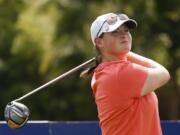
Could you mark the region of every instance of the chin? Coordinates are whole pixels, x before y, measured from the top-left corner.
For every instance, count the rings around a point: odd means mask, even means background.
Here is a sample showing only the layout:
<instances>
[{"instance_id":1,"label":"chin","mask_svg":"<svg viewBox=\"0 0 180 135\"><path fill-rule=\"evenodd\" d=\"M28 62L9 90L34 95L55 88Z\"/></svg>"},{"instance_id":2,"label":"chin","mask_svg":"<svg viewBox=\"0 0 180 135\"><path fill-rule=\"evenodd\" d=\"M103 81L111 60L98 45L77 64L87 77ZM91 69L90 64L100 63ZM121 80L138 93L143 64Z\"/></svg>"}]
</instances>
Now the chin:
<instances>
[{"instance_id":1,"label":"chin","mask_svg":"<svg viewBox=\"0 0 180 135\"><path fill-rule=\"evenodd\" d=\"M124 47L121 51L127 53L130 51L131 51L131 47L129 46Z\"/></svg>"},{"instance_id":2,"label":"chin","mask_svg":"<svg viewBox=\"0 0 180 135\"><path fill-rule=\"evenodd\" d=\"M120 53L127 53L131 51L131 47L125 46L127 47L122 48L117 51Z\"/></svg>"}]
</instances>

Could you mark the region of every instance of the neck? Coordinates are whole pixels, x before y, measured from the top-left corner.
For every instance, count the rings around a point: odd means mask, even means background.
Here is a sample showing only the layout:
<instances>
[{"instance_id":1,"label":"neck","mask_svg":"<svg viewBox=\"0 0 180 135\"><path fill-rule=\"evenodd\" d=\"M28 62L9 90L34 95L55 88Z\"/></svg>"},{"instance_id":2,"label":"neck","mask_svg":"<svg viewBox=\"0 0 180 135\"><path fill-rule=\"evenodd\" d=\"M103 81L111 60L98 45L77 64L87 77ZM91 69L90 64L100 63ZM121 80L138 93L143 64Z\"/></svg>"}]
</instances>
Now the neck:
<instances>
[{"instance_id":1,"label":"neck","mask_svg":"<svg viewBox=\"0 0 180 135\"><path fill-rule=\"evenodd\" d=\"M127 54L120 54L116 55L108 54L109 55L105 54L107 55L103 55L102 62L107 62L121 60L125 60L126 62L127 58Z\"/></svg>"}]
</instances>

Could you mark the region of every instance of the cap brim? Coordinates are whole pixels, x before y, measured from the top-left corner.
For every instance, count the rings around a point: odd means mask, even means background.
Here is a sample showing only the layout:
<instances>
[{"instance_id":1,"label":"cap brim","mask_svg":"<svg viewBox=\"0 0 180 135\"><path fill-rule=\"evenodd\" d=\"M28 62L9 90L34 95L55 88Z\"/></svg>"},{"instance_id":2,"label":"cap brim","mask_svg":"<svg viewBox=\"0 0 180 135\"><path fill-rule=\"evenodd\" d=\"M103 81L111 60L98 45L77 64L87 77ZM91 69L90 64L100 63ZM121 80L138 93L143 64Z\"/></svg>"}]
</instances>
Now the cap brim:
<instances>
[{"instance_id":1,"label":"cap brim","mask_svg":"<svg viewBox=\"0 0 180 135\"><path fill-rule=\"evenodd\" d=\"M131 29L133 29L137 27L137 22L135 20L131 19L126 19L128 20L120 21L119 21L115 24L110 26L108 31L106 32L111 32L116 30L118 28L124 24L125 24Z\"/></svg>"},{"instance_id":2,"label":"cap brim","mask_svg":"<svg viewBox=\"0 0 180 135\"><path fill-rule=\"evenodd\" d=\"M135 20L131 19L130 19L125 22L123 23L125 24L131 29L137 28L137 22Z\"/></svg>"}]
</instances>

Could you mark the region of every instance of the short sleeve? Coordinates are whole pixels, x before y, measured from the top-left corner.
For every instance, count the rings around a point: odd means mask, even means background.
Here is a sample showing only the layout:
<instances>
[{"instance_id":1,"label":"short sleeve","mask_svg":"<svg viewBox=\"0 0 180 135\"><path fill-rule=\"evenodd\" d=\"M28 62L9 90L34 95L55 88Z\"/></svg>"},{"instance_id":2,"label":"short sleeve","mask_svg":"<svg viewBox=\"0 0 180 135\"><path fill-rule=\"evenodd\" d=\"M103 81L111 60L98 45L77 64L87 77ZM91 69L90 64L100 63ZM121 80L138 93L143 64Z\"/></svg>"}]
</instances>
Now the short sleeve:
<instances>
[{"instance_id":1,"label":"short sleeve","mask_svg":"<svg viewBox=\"0 0 180 135\"><path fill-rule=\"evenodd\" d=\"M139 97L141 96L141 92L147 78L148 72L147 68L143 66L132 63L128 63L123 69L121 67L119 70L117 76L118 74L118 86L121 93L124 97L125 98L132 98Z\"/></svg>"}]
</instances>

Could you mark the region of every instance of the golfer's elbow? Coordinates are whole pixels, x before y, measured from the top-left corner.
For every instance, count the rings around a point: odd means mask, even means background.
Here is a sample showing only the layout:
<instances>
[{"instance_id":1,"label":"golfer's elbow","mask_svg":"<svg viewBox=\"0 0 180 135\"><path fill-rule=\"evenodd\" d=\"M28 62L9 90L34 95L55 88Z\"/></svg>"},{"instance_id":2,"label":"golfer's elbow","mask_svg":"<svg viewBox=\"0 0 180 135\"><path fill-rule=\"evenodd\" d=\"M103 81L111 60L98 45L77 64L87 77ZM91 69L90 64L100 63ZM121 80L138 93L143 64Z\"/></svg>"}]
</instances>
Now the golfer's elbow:
<instances>
[{"instance_id":1,"label":"golfer's elbow","mask_svg":"<svg viewBox=\"0 0 180 135\"><path fill-rule=\"evenodd\" d=\"M170 78L170 74L167 69L165 69L163 75L163 83L165 84L169 81L171 77Z\"/></svg>"},{"instance_id":2,"label":"golfer's elbow","mask_svg":"<svg viewBox=\"0 0 180 135\"><path fill-rule=\"evenodd\" d=\"M170 78L170 75L168 71L164 68L160 68L156 69L149 69L148 72L148 76L145 83L141 93L141 96L147 95L150 92L154 91L160 87L166 84Z\"/></svg>"}]
</instances>

